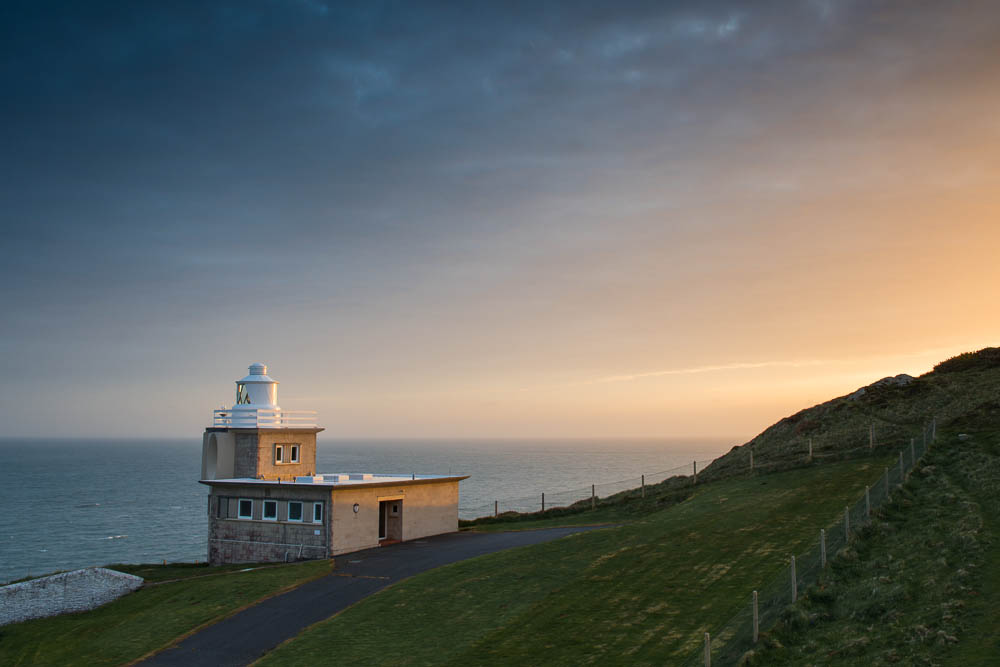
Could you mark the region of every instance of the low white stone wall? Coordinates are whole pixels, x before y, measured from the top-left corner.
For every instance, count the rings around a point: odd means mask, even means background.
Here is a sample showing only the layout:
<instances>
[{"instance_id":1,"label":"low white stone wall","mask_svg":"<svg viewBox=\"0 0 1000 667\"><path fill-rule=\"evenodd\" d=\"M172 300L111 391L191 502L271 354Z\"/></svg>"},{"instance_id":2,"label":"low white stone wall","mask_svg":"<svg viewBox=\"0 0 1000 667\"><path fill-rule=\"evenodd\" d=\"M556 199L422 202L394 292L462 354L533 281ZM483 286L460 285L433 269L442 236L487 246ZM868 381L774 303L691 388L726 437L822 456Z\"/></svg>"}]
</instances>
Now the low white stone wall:
<instances>
[{"instance_id":1,"label":"low white stone wall","mask_svg":"<svg viewBox=\"0 0 1000 667\"><path fill-rule=\"evenodd\" d=\"M62 573L0 587L0 626L21 621L72 612L89 610L110 602L141 587L143 578L103 568L96 567Z\"/></svg>"}]
</instances>

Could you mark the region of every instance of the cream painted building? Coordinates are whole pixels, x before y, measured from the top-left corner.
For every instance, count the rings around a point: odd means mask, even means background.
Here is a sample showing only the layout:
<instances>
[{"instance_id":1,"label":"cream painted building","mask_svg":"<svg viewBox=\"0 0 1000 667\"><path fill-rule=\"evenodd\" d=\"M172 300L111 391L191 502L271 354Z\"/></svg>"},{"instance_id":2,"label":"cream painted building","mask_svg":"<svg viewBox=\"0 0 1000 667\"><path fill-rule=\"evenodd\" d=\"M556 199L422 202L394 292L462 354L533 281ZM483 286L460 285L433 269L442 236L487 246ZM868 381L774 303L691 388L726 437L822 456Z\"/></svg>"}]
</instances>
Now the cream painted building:
<instances>
[{"instance_id":1,"label":"cream painted building","mask_svg":"<svg viewBox=\"0 0 1000 667\"><path fill-rule=\"evenodd\" d=\"M342 473L316 474L316 434L324 429L317 427L314 412L282 410L277 404L277 382L269 377L264 364L252 364L249 375L237 382L236 401L232 408L215 410L214 425L204 431L201 482L209 486L208 561L212 563L266 562L320 558L458 530L459 483L466 476L431 476Z\"/></svg>"}]
</instances>

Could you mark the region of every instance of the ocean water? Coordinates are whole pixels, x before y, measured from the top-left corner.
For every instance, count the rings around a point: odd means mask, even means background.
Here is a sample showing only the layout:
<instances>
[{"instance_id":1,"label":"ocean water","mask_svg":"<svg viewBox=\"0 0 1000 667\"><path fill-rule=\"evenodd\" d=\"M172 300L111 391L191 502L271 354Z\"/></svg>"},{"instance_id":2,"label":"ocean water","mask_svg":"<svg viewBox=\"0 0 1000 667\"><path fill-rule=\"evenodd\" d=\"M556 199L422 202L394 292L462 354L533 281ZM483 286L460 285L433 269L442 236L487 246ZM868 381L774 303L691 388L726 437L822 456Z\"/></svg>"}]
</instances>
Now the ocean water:
<instances>
[{"instance_id":1,"label":"ocean water","mask_svg":"<svg viewBox=\"0 0 1000 667\"><path fill-rule=\"evenodd\" d=\"M201 438L186 440L0 440L4 474L0 496L7 511L0 522L0 583L26 576L66 569L123 562L195 561L206 558L207 487L200 484ZM689 473L693 460L701 465L730 449L734 440L588 440L356 441L319 440L317 472L360 472L470 475L460 486L460 516L468 518L492 513L495 500L501 509L538 510L541 493L546 493L546 505L565 504L589 495L593 483L598 497L636 486L642 474L650 484L671 474Z\"/></svg>"}]
</instances>

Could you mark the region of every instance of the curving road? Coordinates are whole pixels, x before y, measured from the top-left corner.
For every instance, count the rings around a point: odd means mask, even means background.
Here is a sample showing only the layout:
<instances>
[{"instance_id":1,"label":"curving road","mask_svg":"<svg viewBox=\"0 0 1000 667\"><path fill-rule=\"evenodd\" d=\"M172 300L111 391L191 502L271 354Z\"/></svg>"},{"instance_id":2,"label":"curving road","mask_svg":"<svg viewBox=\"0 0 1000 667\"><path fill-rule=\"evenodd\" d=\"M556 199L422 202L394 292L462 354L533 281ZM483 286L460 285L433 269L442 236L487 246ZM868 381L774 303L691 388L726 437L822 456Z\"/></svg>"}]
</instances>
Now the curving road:
<instances>
[{"instance_id":1,"label":"curving road","mask_svg":"<svg viewBox=\"0 0 1000 667\"><path fill-rule=\"evenodd\" d=\"M182 665L243 666L253 662L282 642L295 636L306 627L338 612L391 584L424 571L470 558L511 548L541 543L598 527L562 527L528 531L496 533L451 533L338 556L336 571L281 595L266 600L215 624L138 664L162 666Z\"/></svg>"}]
</instances>

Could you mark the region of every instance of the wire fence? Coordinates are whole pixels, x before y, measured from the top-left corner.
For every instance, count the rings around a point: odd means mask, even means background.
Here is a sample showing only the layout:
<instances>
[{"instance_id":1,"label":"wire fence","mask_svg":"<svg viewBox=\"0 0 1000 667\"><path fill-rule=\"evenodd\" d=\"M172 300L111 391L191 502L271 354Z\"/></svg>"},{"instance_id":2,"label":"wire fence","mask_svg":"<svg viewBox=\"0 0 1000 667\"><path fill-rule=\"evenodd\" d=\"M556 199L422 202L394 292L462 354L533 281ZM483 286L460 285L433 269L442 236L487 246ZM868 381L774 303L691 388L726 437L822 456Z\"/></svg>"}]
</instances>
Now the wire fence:
<instances>
[{"instance_id":1,"label":"wire fence","mask_svg":"<svg viewBox=\"0 0 1000 667\"><path fill-rule=\"evenodd\" d=\"M491 503L460 507L460 515L471 518L478 517L496 516L506 513L528 514L562 509L594 507L603 501L616 501L622 497L642 497L650 487L656 487L667 481L695 483L700 473L714 461L704 460L690 463L667 470L642 474L637 477L572 489L557 491L541 491L535 495L516 498L498 499Z\"/></svg>"},{"instance_id":2,"label":"wire fence","mask_svg":"<svg viewBox=\"0 0 1000 667\"><path fill-rule=\"evenodd\" d=\"M796 611L792 605L805 593L808 587L820 581L829 562L857 536L858 531L870 522L872 514L890 500L891 494L904 483L909 473L923 456L936 435L936 425L932 421L915 437L906 438L894 437L891 442L874 443L872 437L867 448L883 451L889 446L898 446L898 460L885 469L857 501L846 507L835 520L825 527L817 528L816 542L804 553L789 556L788 564L779 575L764 583L755 591L747 591L745 604L722 626L705 633L698 648L684 664L690 667L717 665L735 665L758 641L761 633L783 619L794 624Z\"/></svg>"},{"instance_id":3,"label":"wire fence","mask_svg":"<svg viewBox=\"0 0 1000 667\"><path fill-rule=\"evenodd\" d=\"M712 481L750 474L761 474L795 468L807 464L839 461L867 455L881 455L888 451L908 447L913 431L912 425L875 417L865 429L859 429L855 423L839 428L826 426L822 435L811 436L808 432L791 435L777 447L768 446L766 460L754 460L754 442L740 448L737 456L724 455L712 460L696 461L667 470L644 474L632 478L560 491L540 491L534 495L495 500L491 503L459 506L459 515L464 520L497 516L510 513L531 514L555 510L596 508L602 501L615 501L624 496L643 496L647 489L669 482L667 486L680 488L687 484ZM921 438L922 446L933 429L931 424Z\"/></svg>"}]
</instances>

